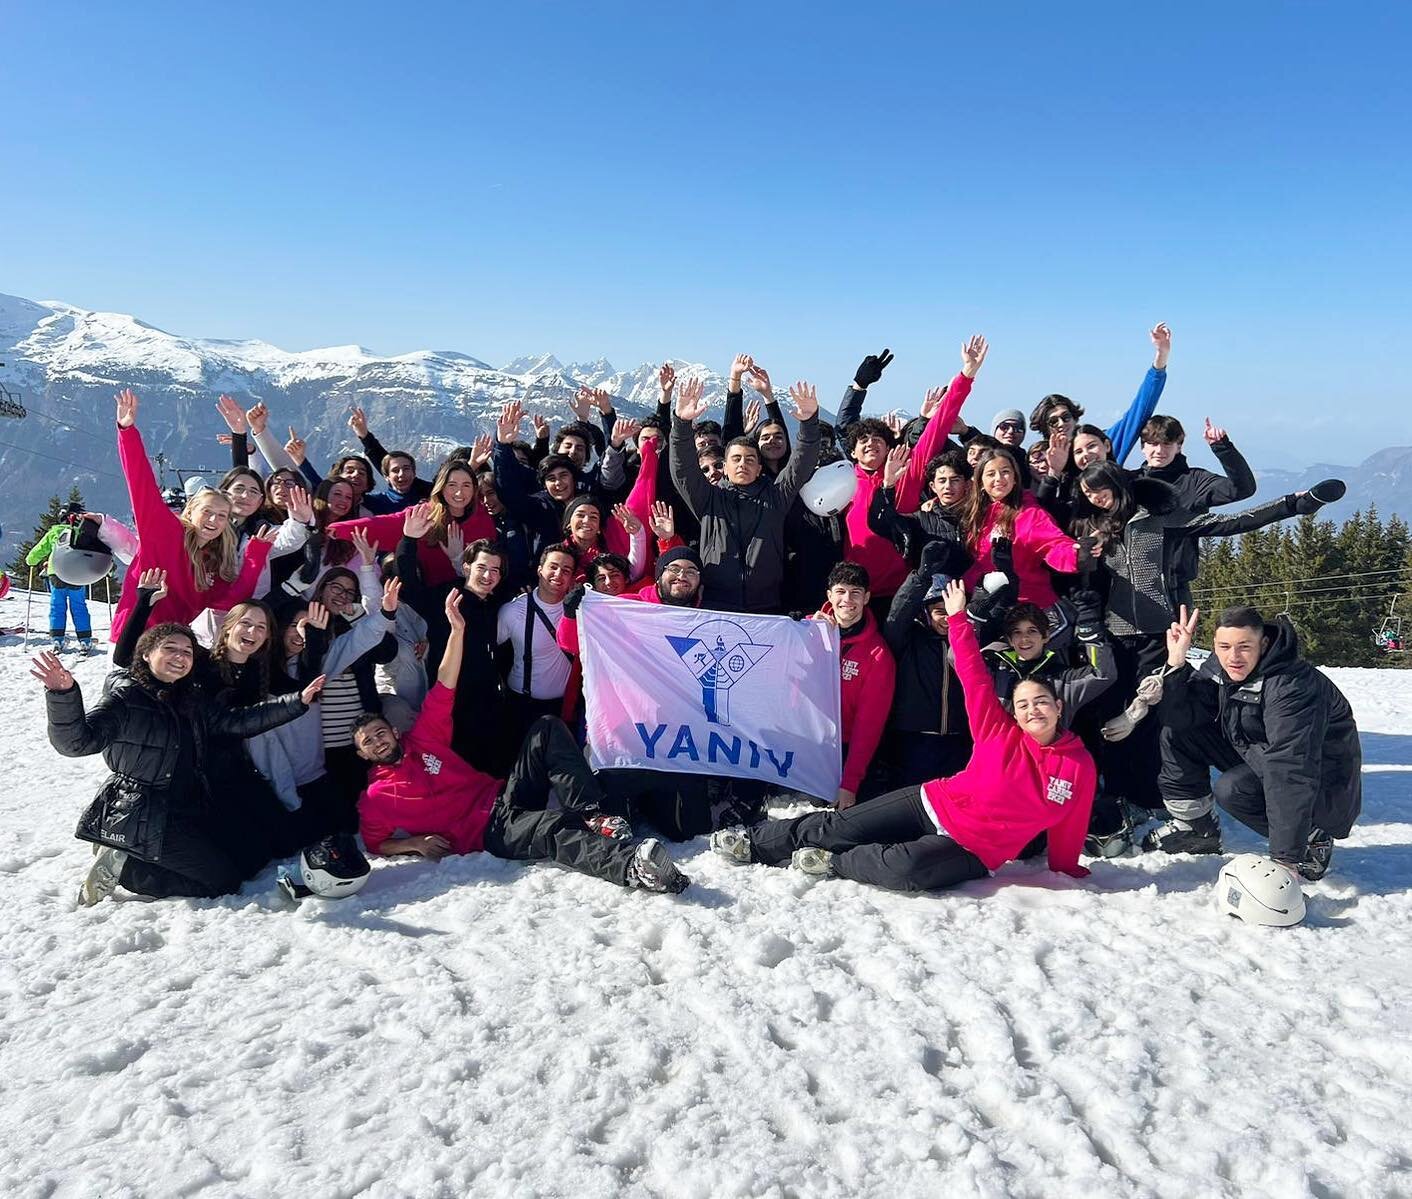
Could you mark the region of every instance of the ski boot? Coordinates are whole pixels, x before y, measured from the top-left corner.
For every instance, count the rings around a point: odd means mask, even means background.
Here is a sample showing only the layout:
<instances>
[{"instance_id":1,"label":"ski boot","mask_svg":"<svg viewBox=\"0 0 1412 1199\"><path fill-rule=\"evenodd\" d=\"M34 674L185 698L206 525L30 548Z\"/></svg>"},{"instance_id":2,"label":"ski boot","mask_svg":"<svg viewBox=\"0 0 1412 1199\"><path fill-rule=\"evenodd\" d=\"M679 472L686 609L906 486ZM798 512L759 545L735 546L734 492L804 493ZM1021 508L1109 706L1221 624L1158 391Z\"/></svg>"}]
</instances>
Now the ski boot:
<instances>
[{"instance_id":1,"label":"ski boot","mask_svg":"<svg viewBox=\"0 0 1412 1199\"><path fill-rule=\"evenodd\" d=\"M1324 877L1329 867L1333 851L1333 839L1330 834L1316 827L1311 831L1304 857L1297 865L1298 872L1305 880L1316 881Z\"/></svg>"},{"instance_id":2,"label":"ski boot","mask_svg":"<svg viewBox=\"0 0 1412 1199\"><path fill-rule=\"evenodd\" d=\"M84 907L93 906L114 892L119 884L120 875L128 857L127 853L109 846L103 846L98 848L92 864L80 888L77 903Z\"/></svg>"},{"instance_id":3,"label":"ski boot","mask_svg":"<svg viewBox=\"0 0 1412 1199\"><path fill-rule=\"evenodd\" d=\"M816 877L825 877L834 875L832 852L816 847L806 847L794 851L791 857L791 866L804 873Z\"/></svg>"},{"instance_id":4,"label":"ski boot","mask_svg":"<svg viewBox=\"0 0 1412 1199\"><path fill-rule=\"evenodd\" d=\"M655 838L649 838L639 844L628 866L626 882L628 886L658 893L680 893L686 889L691 881L675 865L665 847Z\"/></svg>"},{"instance_id":5,"label":"ski boot","mask_svg":"<svg viewBox=\"0 0 1412 1199\"><path fill-rule=\"evenodd\" d=\"M709 846L715 853L729 861L739 864L749 864L752 860L752 847L748 831L744 827L723 828L711 834L709 840Z\"/></svg>"},{"instance_id":6,"label":"ski boot","mask_svg":"<svg viewBox=\"0 0 1412 1199\"><path fill-rule=\"evenodd\" d=\"M1214 810L1191 821L1172 818L1147 833L1140 846L1146 851L1158 851L1171 854L1219 854L1221 850L1220 826Z\"/></svg>"}]
</instances>

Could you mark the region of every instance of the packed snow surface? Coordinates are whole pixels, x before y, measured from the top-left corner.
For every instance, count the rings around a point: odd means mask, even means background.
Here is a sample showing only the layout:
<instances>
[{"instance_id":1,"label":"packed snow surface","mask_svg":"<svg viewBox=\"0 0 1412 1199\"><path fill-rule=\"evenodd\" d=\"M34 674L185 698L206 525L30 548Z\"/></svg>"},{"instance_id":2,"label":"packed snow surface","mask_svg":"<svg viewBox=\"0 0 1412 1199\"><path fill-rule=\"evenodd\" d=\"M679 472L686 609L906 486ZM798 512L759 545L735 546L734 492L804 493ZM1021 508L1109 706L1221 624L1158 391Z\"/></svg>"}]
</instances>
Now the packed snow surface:
<instances>
[{"instance_id":1,"label":"packed snow surface","mask_svg":"<svg viewBox=\"0 0 1412 1199\"><path fill-rule=\"evenodd\" d=\"M382 864L354 898L292 907L273 892L273 868L222 902L115 900L77 911L74 891L91 858L71 830L104 772L100 759L62 760L45 742L42 694L16 636L0 638L0 912L0 1195L11 1196L966 1196L1375 1196L1412 1194L1412 899L1412 672L1332 670L1360 717L1365 755L1365 814L1323 882L1308 887L1310 917L1293 931L1244 927L1210 907L1218 860L1134 856L1098 864L1082 883L1021 863L949 894L913 897L717 860L700 840L678 848L695 885L680 898L628 892L548 866L521 867L486 856ZM76 668L86 696L96 697L106 664L90 659ZM0 625L19 624L24 601L0 601ZM1252 836L1227 828L1230 852L1261 849Z\"/></svg>"}]
</instances>

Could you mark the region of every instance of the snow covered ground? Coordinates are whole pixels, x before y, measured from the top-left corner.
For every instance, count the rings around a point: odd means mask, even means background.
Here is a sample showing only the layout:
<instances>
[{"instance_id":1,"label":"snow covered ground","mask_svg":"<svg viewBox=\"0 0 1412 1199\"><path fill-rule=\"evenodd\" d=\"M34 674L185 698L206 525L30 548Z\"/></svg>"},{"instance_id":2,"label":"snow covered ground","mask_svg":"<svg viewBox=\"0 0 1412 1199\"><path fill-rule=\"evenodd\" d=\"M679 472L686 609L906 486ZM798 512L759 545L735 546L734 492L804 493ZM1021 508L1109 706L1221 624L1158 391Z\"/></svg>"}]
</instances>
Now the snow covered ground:
<instances>
[{"instance_id":1,"label":"snow covered ground","mask_svg":"<svg viewBox=\"0 0 1412 1199\"><path fill-rule=\"evenodd\" d=\"M7 1196L968 1196L1379 1196L1412 1194L1412 672L1334 671L1365 731L1365 815L1324 881L1309 888L1310 918L1294 931L1250 929L1211 910L1216 861L1133 857L1099 864L1084 883L1018 864L945 896L909 897L717 861L700 841L680 848L695 887L674 899L626 892L549 867L518 867L486 856L380 866L359 896L293 908L274 896L271 871L223 902L117 900L77 911L72 898L90 857L71 829L103 773L101 760L61 760L44 741L42 696L15 636L0 639L0 1194ZM78 667L85 694L96 695L105 666L95 659ZM0 601L0 626L20 623L23 601ZM1255 849L1253 838L1229 831L1231 851Z\"/></svg>"}]
</instances>

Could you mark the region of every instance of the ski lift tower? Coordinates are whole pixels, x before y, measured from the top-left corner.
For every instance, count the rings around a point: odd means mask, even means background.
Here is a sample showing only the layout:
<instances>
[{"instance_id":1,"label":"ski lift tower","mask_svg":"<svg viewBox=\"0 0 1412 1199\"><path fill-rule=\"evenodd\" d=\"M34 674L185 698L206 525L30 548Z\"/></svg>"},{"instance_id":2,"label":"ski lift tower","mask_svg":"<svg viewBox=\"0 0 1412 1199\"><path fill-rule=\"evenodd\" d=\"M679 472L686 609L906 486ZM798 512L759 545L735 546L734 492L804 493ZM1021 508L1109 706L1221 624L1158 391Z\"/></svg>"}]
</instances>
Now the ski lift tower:
<instances>
[{"instance_id":1,"label":"ski lift tower","mask_svg":"<svg viewBox=\"0 0 1412 1199\"><path fill-rule=\"evenodd\" d=\"M0 380L0 417L14 419L25 419L28 414L17 393L10 390ZM0 362L0 367L4 366L4 362Z\"/></svg>"}]
</instances>

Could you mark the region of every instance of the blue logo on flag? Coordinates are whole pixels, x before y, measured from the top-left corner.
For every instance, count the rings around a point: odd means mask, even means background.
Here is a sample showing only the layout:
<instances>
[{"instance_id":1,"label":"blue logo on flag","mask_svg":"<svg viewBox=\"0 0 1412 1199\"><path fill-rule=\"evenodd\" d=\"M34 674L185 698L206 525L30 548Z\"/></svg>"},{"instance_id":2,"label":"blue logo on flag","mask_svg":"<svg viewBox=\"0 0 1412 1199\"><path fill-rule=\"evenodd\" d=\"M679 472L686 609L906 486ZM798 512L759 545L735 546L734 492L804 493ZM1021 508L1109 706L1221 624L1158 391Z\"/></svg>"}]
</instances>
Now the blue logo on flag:
<instances>
[{"instance_id":1,"label":"blue logo on flag","mask_svg":"<svg viewBox=\"0 0 1412 1199\"><path fill-rule=\"evenodd\" d=\"M729 697L731 689L768 653L772 646L753 643L740 625L730 620L714 619L698 625L688 637L666 635L667 641L701 685L703 710L709 723L729 725Z\"/></svg>"}]
</instances>

